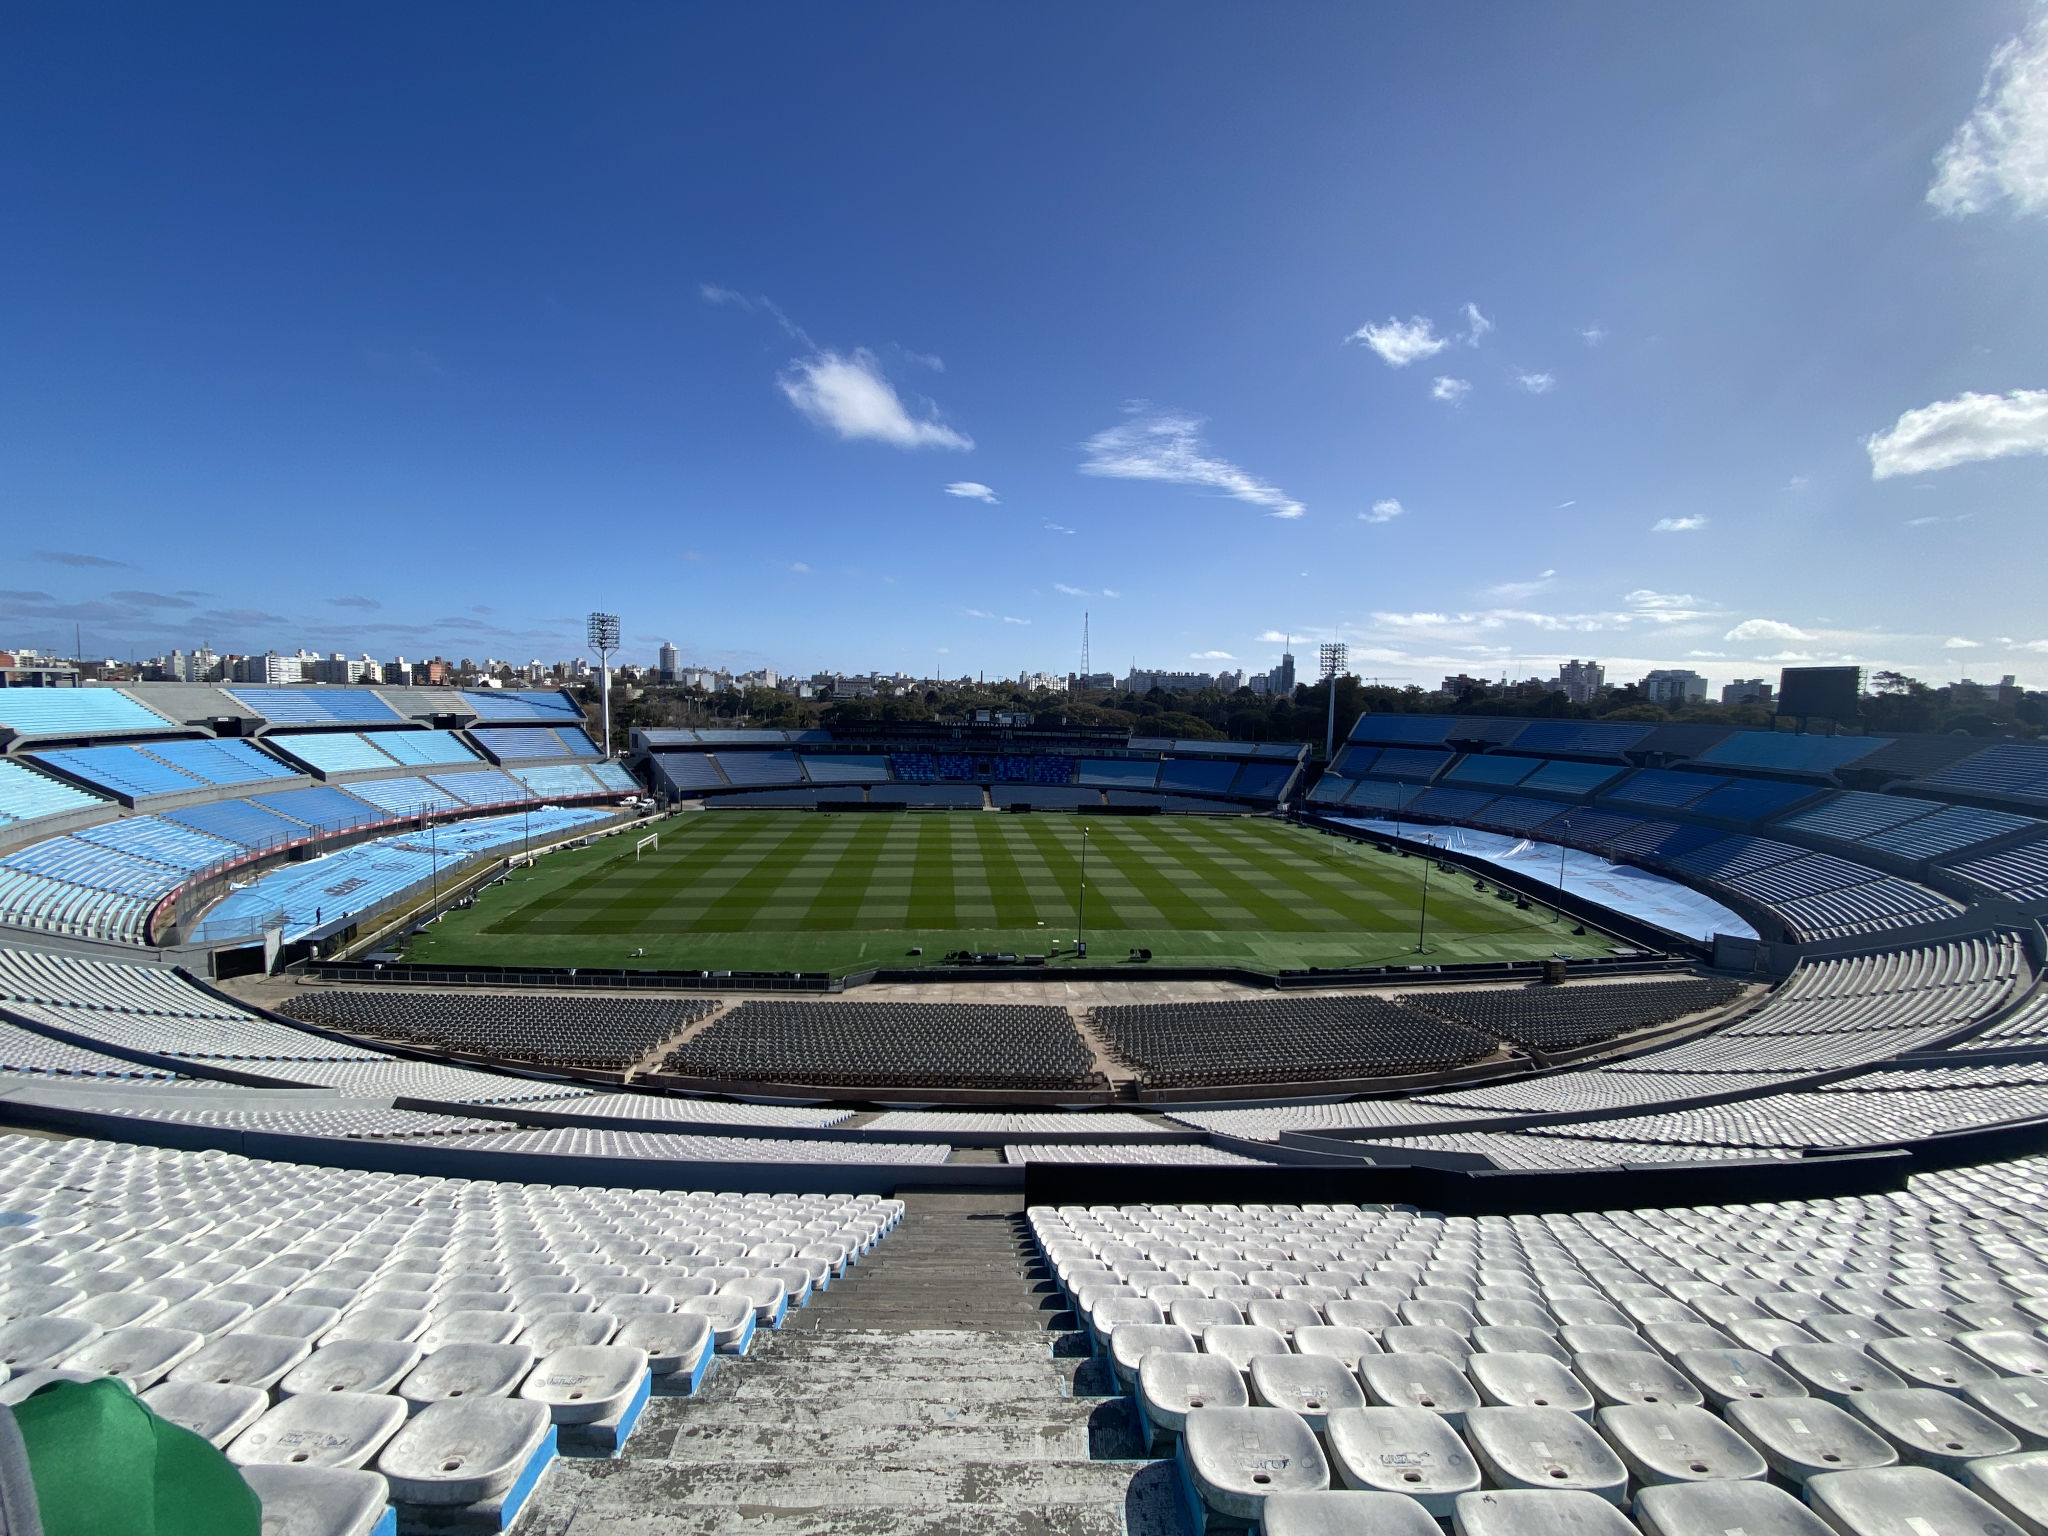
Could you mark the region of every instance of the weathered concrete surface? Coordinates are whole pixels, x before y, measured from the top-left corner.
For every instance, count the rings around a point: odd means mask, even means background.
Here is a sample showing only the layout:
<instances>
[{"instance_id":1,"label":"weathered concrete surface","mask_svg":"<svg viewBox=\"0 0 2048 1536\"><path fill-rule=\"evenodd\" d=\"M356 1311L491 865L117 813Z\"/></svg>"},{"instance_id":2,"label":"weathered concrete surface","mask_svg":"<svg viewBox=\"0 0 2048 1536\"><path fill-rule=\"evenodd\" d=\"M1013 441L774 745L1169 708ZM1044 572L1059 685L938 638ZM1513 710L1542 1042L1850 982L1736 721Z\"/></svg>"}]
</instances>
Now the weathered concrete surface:
<instances>
[{"instance_id":1,"label":"weathered concrete surface","mask_svg":"<svg viewBox=\"0 0 2048 1536\"><path fill-rule=\"evenodd\" d=\"M862 1264L773 1335L758 1335L752 1356L720 1361L696 1398L656 1397L619 1461L561 1461L528 1507L519 1536L897 1536L1181 1536L1168 1465L1141 1458L1127 1403L1110 1393L1100 1362L1090 1361L1050 1279L1035 1261L1017 1199L1000 1195L936 1194L909 1197L906 1221Z\"/></svg>"}]
</instances>

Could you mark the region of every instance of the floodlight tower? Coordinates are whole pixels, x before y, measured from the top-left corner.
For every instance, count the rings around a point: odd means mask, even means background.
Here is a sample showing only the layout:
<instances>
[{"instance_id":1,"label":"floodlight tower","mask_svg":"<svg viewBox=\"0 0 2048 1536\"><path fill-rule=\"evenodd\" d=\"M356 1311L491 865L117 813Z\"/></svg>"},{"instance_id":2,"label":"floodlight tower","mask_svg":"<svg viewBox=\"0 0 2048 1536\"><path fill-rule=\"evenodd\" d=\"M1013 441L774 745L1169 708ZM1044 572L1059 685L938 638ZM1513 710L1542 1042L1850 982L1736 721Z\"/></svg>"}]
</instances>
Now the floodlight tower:
<instances>
[{"instance_id":1,"label":"floodlight tower","mask_svg":"<svg viewBox=\"0 0 2048 1536\"><path fill-rule=\"evenodd\" d=\"M1348 658L1348 646L1343 642L1323 643L1319 649L1321 673L1328 689L1328 724L1326 738L1326 766L1334 755L1334 734L1336 691L1336 680L1346 667Z\"/></svg>"},{"instance_id":2,"label":"floodlight tower","mask_svg":"<svg viewBox=\"0 0 2048 1536\"><path fill-rule=\"evenodd\" d=\"M619 615L592 611L587 617L587 644L599 657L600 703L603 726L603 750L607 760L612 756L611 735L611 715L609 705L609 656L620 648L621 628Z\"/></svg>"}]
</instances>

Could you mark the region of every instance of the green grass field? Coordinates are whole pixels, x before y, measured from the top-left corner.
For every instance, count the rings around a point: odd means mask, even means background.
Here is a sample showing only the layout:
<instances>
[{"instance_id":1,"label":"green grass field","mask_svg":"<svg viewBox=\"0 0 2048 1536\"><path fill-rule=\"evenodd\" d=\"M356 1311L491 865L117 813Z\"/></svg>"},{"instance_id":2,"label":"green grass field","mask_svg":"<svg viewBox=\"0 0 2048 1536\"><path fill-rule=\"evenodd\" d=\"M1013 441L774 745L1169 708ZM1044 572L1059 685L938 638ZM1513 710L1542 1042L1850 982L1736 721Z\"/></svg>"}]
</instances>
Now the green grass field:
<instances>
[{"instance_id":1,"label":"green grass field","mask_svg":"<svg viewBox=\"0 0 2048 1536\"><path fill-rule=\"evenodd\" d=\"M899 815L735 811L685 814L657 824L661 847L636 858L631 836L552 856L498 885L412 941L406 958L422 963L831 971L938 963L949 949L1063 953L1062 968L1120 964L1132 948L1151 948L1156 963L1224 964L1266 969L1605 954L1609 942L1474 890L1472 879L1430 870L1426 957L1414 955L1425 864L1268 820L1193 817L1104 818L959 812ZM1087 835L1086 962L1072 958L1084 829Z\"/></svg>"}]
</instances>

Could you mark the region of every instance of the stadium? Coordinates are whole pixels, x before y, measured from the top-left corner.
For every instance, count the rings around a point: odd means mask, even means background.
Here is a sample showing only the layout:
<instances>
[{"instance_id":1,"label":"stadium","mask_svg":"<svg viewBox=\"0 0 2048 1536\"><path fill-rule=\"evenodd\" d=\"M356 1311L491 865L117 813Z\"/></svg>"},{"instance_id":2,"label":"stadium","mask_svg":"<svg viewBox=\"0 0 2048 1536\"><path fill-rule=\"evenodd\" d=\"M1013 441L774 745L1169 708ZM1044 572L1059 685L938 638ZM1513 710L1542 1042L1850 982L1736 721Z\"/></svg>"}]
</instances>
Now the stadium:
<instances>
[{"instance_id":1,"label":"stadium","mask_svg":"<svg viewBox=\"0 0 2048 1536\"><path fill-rule=\"evenodd\" d=\"M241 1460L268 1507L314 1495L408 1528L626 1518L676 1474L635 1424L772 1444L768 1459L692 1458L679 1506L708 1530L744 1485L780 1508L833 1499L789 1439L793 1402L747 1408L749 1357L787 1360L799 1396L848 1338L969 1338L940 1397L1015 1375L1020 1417L1059 1454L1019 1463L994 1422L956 1453L891 1430L923 1476L994 1476L993 1511L1048 1506L1055 1526L1227 1524L1260 1495L1245 1458L1303 1469L1300 1487L1379 1492L1435 1521L1467 1489L1565 1489L1660 1520L1777 1509L1765 1493L1827 1494L1834 1467L1891 1468L1914 1508L2028 1508L2022 1449L2048 1436L2024 1379L2048 1368L2034 1329L2048 1286L2033 1224L2048 1147L2047 748L1967 738L1367 712L1326 765L1305 749L1006 724L796 731L643 729L609 759L570 692L146 684L0 691L0 1118L46 1139L11 1141L4 1361L20 1383L110 1373ZM441 1443L395 1433L424 1404L467 1393L506 1403L489 1477L435 1473ZM293 1478L309 1390L353 1394L325 1481ZM1438 1468L1423 1491L1383 1471L1394 1453ZM883 1353L863 1373L933 1370ZM571 1375L600 1405L550 1397ZM1819 1432L1766 1411L1791 1399Z\"/></svg>"}]
</instances>

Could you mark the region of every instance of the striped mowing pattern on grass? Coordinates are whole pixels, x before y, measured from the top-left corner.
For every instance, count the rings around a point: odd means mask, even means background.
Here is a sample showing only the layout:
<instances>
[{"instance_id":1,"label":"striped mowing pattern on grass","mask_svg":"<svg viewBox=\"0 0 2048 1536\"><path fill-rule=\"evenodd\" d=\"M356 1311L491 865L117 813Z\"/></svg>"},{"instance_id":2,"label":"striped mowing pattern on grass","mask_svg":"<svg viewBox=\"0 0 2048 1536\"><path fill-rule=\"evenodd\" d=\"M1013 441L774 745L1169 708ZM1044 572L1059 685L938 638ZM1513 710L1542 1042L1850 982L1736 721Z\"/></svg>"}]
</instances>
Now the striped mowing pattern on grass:
<instances>
[{"instance_id":1,"label":"striped mowing pattern on grass","mask_svg":"<svg viewBox=\"0 0 2048 1536\"><path fill-rule=\"evenodd\" d=\"M1087 926L1091 932L1180 930L1320 934L1412 931L1420 867L1270 821L1144 818L1084 822L1070 817L952 814L899 817L734 812L667 822L659 852L589 863L532 895L499 893L479 933L527 936L1010 930L1073 924L1084 827L1088 842ZM1530 915L1471 891L1467 882L1441 877L1431 895L1431 923L1445 934L1510 934L1530 927Z\"/></svg>"}]
</instances>

